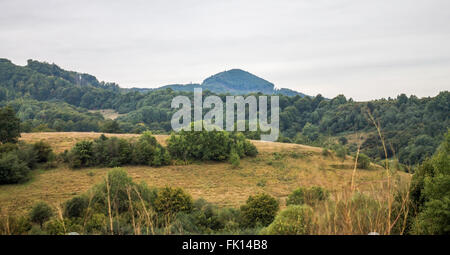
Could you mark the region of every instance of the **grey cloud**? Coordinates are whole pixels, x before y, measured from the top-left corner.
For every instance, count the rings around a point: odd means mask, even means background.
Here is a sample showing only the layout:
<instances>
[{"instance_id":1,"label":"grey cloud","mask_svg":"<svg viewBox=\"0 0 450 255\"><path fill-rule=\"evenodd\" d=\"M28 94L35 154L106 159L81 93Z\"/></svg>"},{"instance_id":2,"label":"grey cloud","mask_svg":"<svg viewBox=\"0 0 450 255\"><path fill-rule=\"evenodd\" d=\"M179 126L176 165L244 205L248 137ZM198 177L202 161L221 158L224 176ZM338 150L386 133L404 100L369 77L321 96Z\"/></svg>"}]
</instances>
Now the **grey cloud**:
<instances>
[{"instance_id":1,"label":"grey cloud","mask_svg":"<svg viewBox=\"0 0 450 255\"><path fill-rule=\"evenodd\" d=\"M450 50L450 1L444 0L387 0L371 1L367 0L239 1L213 1L209 0L171 1L59 1L55 0L29 1L19 0L15 1L0 1L0 57L6 57L19 64L24 64L28 58L57 63L64 68L95 74L100 80L114 81L125 87L154 87L171 83L199 82L210 75L230 68L241 68L267 79L279 87L287 87L314 95L320 93L328 97L342 93L357 100L364 100L383 97L393 97L402 92L424 96L431 96L449 88Z\"/></svg>"}]
</instances>

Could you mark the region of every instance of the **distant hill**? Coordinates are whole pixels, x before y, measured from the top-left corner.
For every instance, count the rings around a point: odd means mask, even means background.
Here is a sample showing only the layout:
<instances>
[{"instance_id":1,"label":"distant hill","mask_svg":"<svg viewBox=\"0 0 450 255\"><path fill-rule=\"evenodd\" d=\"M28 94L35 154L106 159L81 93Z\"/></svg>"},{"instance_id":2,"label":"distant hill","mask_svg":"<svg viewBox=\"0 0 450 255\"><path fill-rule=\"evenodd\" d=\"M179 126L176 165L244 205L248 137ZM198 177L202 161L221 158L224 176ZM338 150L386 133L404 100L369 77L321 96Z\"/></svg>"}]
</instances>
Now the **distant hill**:
<instances>
[{"instance_id":1,"label":"distant hill","mask_svg":"<svg viewBox=\"0 0 450 255\"><path fill-rule=\"evenodd\" d=\"M180 91L193 91L194 88L201 88L216 93L223 94L227 93L235 95L243 95L251 93L260 93L272 95L273 94L280 94L290 96L294 96L298 95L304 98L305 94L292 90L284 88L280 89L275 88L274 84L248 72L240 69L233 69L231 70L218 73L207 78L200 84L175 84L163 86L157 89L164 89L169 88Z\"/></svg>"},{"instance_id":2,"label":"distant hill","mask_svg":"<svg viewBox=\"0 0 450 255\"><path fill-rule=\"evenodd\" d=\"M176 109L171 107L171 100L177 96L193 97L192 88L199 87L208 90L208 94L216 94L224 98L224 93L244 95L250 93L280 94L280 141L322 146L327 144L330 137L345 136L359 132L364 134L365 139L361 146L361 152L376 160L384 158L385 154L373 125L366 114L370 111L379 122L383 131L383 136L389 143L387 150L388 157L398 156L400 163L410 165L419 163L433 154L444 134L450 126L450 92L444 90L434 97L419 98L402 94L396 98L374 100L367 102L356 102L341 95L331 99L327 99L320 95L310 97L288 89L276 89L273 84L243 70L235 69L219 73L206 79L200 84L175 84L156 89L135 88L131 89L120 88L117 84L99 81L95 76L63 69L54 64L29 60L26 66L19 66L6 59L0 59L0 107L10 105L22 122L21 128L23 132L60 131L83 131L108 132L112 120L106 119L100 113L107 111L119 115L116 120L119 125L120 131L128 133L139 133L148 129L155 133L168 133L172 130L171 119ZM258 133L251 132L244 134L253 139L258 139ZM356 142L347 150L356 154Z\"/></svg>"}]
</instances>

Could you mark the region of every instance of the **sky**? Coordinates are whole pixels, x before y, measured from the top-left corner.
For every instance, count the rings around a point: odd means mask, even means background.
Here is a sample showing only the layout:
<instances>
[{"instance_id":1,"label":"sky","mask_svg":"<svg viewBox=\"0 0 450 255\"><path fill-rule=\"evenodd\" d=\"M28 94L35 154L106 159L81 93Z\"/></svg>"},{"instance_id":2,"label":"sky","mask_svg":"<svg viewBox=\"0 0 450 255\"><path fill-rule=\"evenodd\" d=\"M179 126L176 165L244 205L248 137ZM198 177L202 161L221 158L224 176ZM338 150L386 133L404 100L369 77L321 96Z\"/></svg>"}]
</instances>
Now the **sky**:
<instances>
[{"instance_id":1,"label":"sky","mask_svg":"<svg viewBox=\"0 0 450 255\"><path fill-rule=\"evenodd\" d=\"M311 95L321 94L329 99L341 93L358 101L391 97L395 97L401 93L423 97L436 95L441 91L450 90L450 0L277 0L237 1L193 0L107 1L85 0L72 1L50 0L31 1L17 0L0 0L0 58L6 58L19 65L26 65L27 58L54 63L65 69L92 74L100 80L118 83L122 87L144 87L151 88L174 83L200 83L206 78L216 73L235 68L243 69L271 82L277 87L289 88Z\"/></svg>"}]
</instances>

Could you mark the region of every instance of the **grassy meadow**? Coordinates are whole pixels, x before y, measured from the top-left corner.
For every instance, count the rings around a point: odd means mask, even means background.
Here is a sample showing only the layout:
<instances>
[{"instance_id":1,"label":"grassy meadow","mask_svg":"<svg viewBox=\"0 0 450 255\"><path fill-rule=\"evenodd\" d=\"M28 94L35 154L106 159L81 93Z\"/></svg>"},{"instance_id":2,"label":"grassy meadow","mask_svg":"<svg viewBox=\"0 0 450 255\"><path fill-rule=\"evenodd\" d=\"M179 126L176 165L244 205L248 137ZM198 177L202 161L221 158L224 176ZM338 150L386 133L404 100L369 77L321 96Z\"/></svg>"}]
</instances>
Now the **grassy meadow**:
<instances>
[{"instance_id":1,"label":"grassy meadow","mask_svg":"<svg viewBox=\"0 0 450 255\"><path fill-rule=\"evenodd\" d=\"M239 168L234 168L227 162L222 163L214 162L197 162L187 165L174 165L157 167L143 166L122 166L137 183L144 182L153 187L160 187L169 186L182 188L192 195L194 199L203 198L222 207L238 207L245 203L249 195L253 195L259 192L266 192L279 200L281 207L285 207L285 200L292 191L299 187L322 186L331 192L331 198L337 199L343 195L350 186L354 177L354 188L359 191L382 200L389 192L384 192L388 188L386 174L386 170L380 166L371 164L370 170L354 169L354 158L348 157L343 161L332 154L323 156L321 148L301 145L255 141L252 141L260 153L254 158L248 157L242 159ZM0 185L0 208L3 213L16 213L25 212L37 201L44 201L55 206L90 189L95 184L101 182L111 168L87 168L75 170L70 169L66 166L59 166L53 169L34 171L31 180L23 184L5 185ZM23 133L20 139L29 143L43 140L49 143L57 154L69 149L78 141L98 138L102 133L86 132L51 132L47 133ZM392 185L408 185L411 176L403 172L396 172L391 179ZM106 136L116 136L128 139L136 139L139 135L127 134L106 134ZM165 146L168 135L155 135L157 141Z\"/></svg>"}]
</instances>

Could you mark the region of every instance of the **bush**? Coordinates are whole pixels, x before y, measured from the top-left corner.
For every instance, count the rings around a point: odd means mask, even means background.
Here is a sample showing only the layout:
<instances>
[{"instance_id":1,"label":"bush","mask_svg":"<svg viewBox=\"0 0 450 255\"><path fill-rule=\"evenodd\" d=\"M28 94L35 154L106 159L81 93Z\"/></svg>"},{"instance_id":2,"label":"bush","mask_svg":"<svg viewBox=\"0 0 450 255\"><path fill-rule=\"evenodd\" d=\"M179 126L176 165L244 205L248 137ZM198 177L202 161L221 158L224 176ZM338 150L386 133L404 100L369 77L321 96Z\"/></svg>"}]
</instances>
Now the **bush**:
<instances>
[{"instance_id":1,"label":"bush","mask_svg":"<svg viewBox=\"0 0 450 255\"><path fill-rule=\"evenodd\" d=\"M208 202L203 199L197 199L194 203L192 212L188 213L177 213L177 220L174 226L174 231L175 231L181 234L211 234L223 228L223 224L218 217L218 210L216 206Z\"/></svg>"},{"instance_id":2,"label":"bush","mask_svg":"<svg viewBox=\"0 0 450 255\"><path fill-rule=\"evenodd\" d=\"M170 163L170 156L167 150L159 144L150 132L144 132L136 143L131 143L124 139L120 139L116 137L109 138L102 134L99 138L93 141L81 141L74 146L68 154L61 154L59 157L68 162L71 168L77 168L93 166L116 167L133 163L135 164L157 166L166 165Z\"/></svg>"},{"instance_id":3,"label":"bush","mask_svg":"<svg viewBox=\"0 0 450 255\"><path fill-rule=\"evenodd\" d=\"M231 164L234 167L232 168L236 168L239 167L240 163L240 159L238 154L234 151L232 151L230 155L230 159L229 160Z\"/></svg>"},{"instance_id":4,"label":"bush","mask_svg":"<svg viewBox=\"0 0 450 255\"><path fill-rule=\"evenodd\" d=\"M183 191L181 188L176 188L166 187L159 190L156 198L154 204L156 211L162 215L169 216L175 216L179 212L184 212L188 213L193 209L193 204L191 196Z\"/></svg>"},{"instance_id":5,"label":"bush","mask_svg":"<svg viewBox=\"0 0 450 255\"><path fill-rule=\"evenodd\" d=\"M167 143L169 152L174 158L186 161L191 160L205 160L224 161L229 159L233 150L237 153L239 157L248 156L256 156L257 152L256 147L247 140L243 134L235 132L231 133L223 131L186 131L182 130L177 134L172 134Z\"/></svg>"},{"instance_id":6,"label":"bush","mask_svg":"<svg viewBox=\"0 0 450 255\"><path fill-rule=\"evenodd\" d=\"M12 107L6 106L7 107L0 108L0 143L15 143L17 142L19 137L20 137L20 119L16 117L16 114Z\"/></svg>"},{"instance_id":7,"label":"bush","mask_svg":"<svg viewBox=\"0 0 450 255\"><path fill-rule=\"evenodd\" d=\"M287 200L286 203L287 206L292 205L300 205L307 204L311 206L314 206L317 202L327 200L329 196L329 192L323 188L318 186L314 186L310 188L299 188L295 190L289 195Z\"/></svg>"},{"instance_id":8,"label":"bush","mask_svg":"<svg viewBox=\"0 0 450 255\"><path fill-rule=\"evenodd\" d=\"M324 148L322 150L322 156L326 157L330 156L330 151L329 153L328 149Z\"/></svg>"},{"instance_id":9,"label":"bush","mask_svg":"<svg viewBox=\"0 0 450 255\"><path fill-rule=\"evenodd\" d=\"M348 139L346 137L342 136L340 137L339 137L338 141L339 139L339 141L342 145L346 145L348 143Z\"/></svg>"},{"instance_id":10,"label":"bush","mask_svg":"<svg viewBox=\"0 0 450 255\"><path fill-rule=\"evenodd\" d=\"M245 140L244 144L244 148L245 154L246 156L255 157L258 153L258 151L255 145L254 144L247 140Z\"/></svg>"},{"instance_id":11,"label":"bush","mask_svg":"<svg viewBox=\"0 0 450 255\"><path fill-rule=\"evenodd\" d=\"M27 143L21 142L19 142L18 150L16 150L16 153L20 161L24 162L31 169L35 168L37 163L37 153L34 149L33 145Z\"/></svg>"},{"instance_id":12,"label":"bush","mask_svg":"<svg viewBox=\"0 0 450 255\"><path fill-rule=\"evenodd\" d=\"M131 158L132 148L129 142L124 139L120 139L116 137L107 138L106 136L101 136L100 138L95 140L92 146L93 160L92 165L98 166L115 167L121 166L127 164L131 162Z\"/></svg>"},{"instance_id":13,"label":"bush","mask_svg":"<svg viewBox=\"0 0 450 255\"><path fill-rule=\"evenodd\" d=\"M36 158L37 162L42 163L47 162L51 160L53 156L53 152L51 146L47 143L41 140L41 141L34 143L33 148L36 153Z\"/></svg>"},{"instance_id":14,"label":"bush","mask_svg":"<svg viewBox=\"0 0 450 255\"><path fill-rule=\"evenodd\" d=\"M343 146L338 146L336 149L336 156L342 160L340 161L344 161L346 157L347 153L346 148Z\"/></svg>"},{"instance_id":15,"label":"bush","mask_svg":"<svg viewBox=\"0 0 450 255\"><path fill-rule=\"evenodd\" d=\"M105 181L100 184L96 185L93 189L94 193L93 200L93 206L97 208L100 212L107 213L108 211L108 195L111 204L111 208L113 212L117 212L121 213L129 210L129 201L128 192L130 192L131 200L137 200L134 187L137 186L128 175L126 171L120 168L115 168L108 172L107 176Z\"/></svg>"},{"instance_id":16,"label":"bush","mask_svg":"<svg viewBox=\"0 0 450 255\"><path fill-rule=\"evenodd\" d=\"M412 203L417 210L417 214L413 224L412 233L421 234L433 234L446 235L450 234L450 166L450 129L445 136L443 141L431 159L426 160L419 168L412 178L410 193Z\"/></svg>"},{"instance_id":17,"label":"bush","mask_svg":"<svg viewBox=\"0 0 450 255\"><path fill-rule=\"evenodd\" d=\"M77 196L67 201L64 205L64 212L65 216L70 218L77 217L82 217L89 204L88 198L85 196Z\"/></svg>"},{"instance_id":18,"label":"bush","mask_svg":"<svg viewBox=\"0 0 450 255\"><path fill-rule=\"evenodd\" d=\"M108 221L107 216L103 215L105 214L95 213L87 220L85 227L85 232L91 234L106 234L107 230L107 223Z\"/></svg>"},{"instance_id":19,"label":"bush","mask_svg":"<svg viewBox=\"0 0 450 255\"><path fill-rule=\"evenodd\" d=\"M276 235L304 235L311 234L313 227L313 220L312 222L313 215L313 211L310 207L305 205L301 206L297 205L291 205L277 215L274 221L266 228L262 230L261 234Z\"/></svg>"},{"instance_id":20,"label":"bush","mask_svg":"<svg viewBox=\"0 0 450 255\"><path fill-rule=\"evenodd\" d=\"M39 224L42 228L43 223L47 221L53 216L53 212L51 208L47 203L43 202L37 202L33 207L31 211L29 216L31 221L34 223Z\"/></svg>"},{"instance_id":21,"label":"bush","mask_svg":"<svg viewBox=\"0 0 450 255\"><path fill-rule=\"evenodd\" d=\"M366 155L362 153L361 152L358 156L358 159L357 164L358 168L363 169L368 169L370 165L370 158Z\"/></svg>"},{"instance_id":22,"label":"bush","mask_svg":"<svg viewBox=\"0 0 450 255\"><path fill-rule=\"evenodd\" d=\"M25 162L21 161L17 155L18 151L11 151L13 152L3 153L0 156L0 184L10 184L23 182L29 179L29 175L30 169Z\"/></svg>"},{"instance_id":23,"label":"bush","mask_svg":"<svg viewBox=\"0 0 450 255\"><path fill-rule=\"evenodd\" d=\"M249 196L249 197L245 205L241 206L242 220L242 225L245 227L268 226L273 220L276 214L279 209L279 204L277 200L269 195L267 194L261 193L254 196Z\"/></svg>"},{"instance_id":24,"label":"bush","mask_svg":"<svg viewBox=\"0 0 450 255\"><path fill-rule=\"evenodd\" d=\"M133 161L135 164L157 166L166 165L170 163L170 156L167 150L159 144L156 140L152 135L150 131L145 131L140 137L138 141L134 144L133 153Z\"/></svg>"},{"instance_id":25,"label":"bush","mask_svg":"<svg viewBox=\"0 0 450 255\"><path fill-rule=\"evenodd\" d=\"M71 150L68 157L69 157L69 166L72 168L76 168L87 167L93 165L94 162L93 143L92 141L81 141L77 143L76 143L74 147Z\"/></svg>"}]
</instances>

